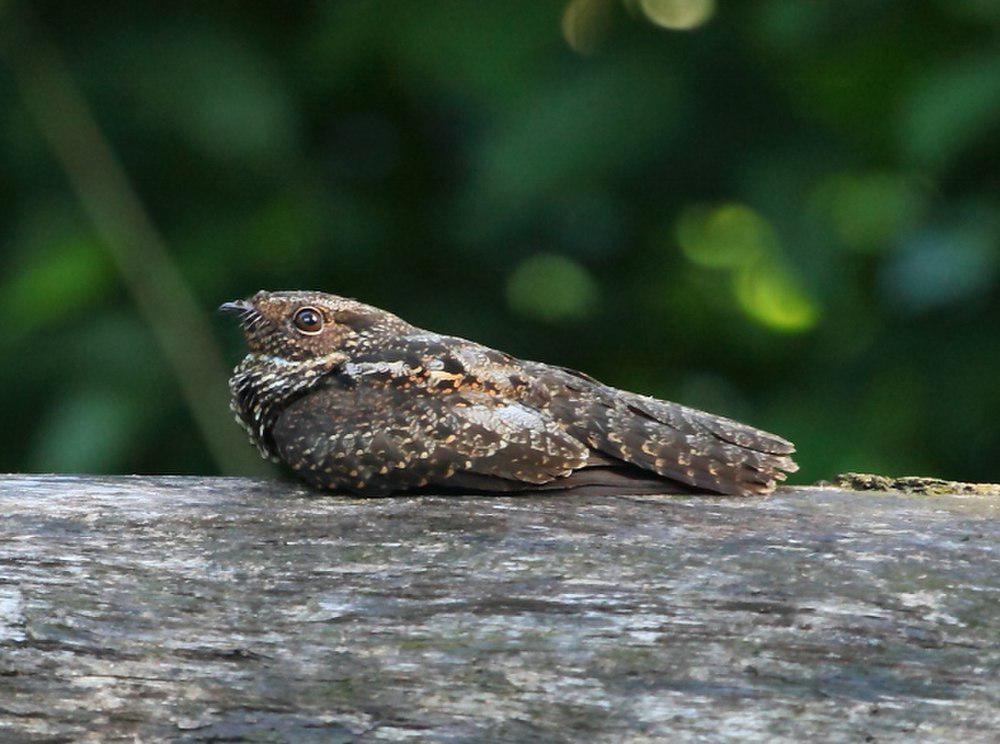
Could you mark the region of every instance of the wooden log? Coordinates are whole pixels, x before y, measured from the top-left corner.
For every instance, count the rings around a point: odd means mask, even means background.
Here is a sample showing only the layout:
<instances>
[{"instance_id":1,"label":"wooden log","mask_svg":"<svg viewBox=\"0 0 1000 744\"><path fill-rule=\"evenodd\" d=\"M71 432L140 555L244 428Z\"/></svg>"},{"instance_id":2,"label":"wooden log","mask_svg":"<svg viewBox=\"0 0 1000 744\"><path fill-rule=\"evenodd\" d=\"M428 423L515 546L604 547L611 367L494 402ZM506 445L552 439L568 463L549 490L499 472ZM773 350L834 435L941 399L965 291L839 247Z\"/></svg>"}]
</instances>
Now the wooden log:
<instances>
[{"instance_id":1,"label":"wooden log","mask_svg":"<svg viewBox=\"0 0 1000 744\"><path fill-rule=\"evenodd\" d=\"M1000 558L1000 500L984 496L860 494L830 488L789 489L769 498L681 497L401 497L373 500L321 496L290 484L221 478L8 476L0 478L0 741L356 741L695 740L994 741L1000 726Z\"/></svg>"}]
</instances>

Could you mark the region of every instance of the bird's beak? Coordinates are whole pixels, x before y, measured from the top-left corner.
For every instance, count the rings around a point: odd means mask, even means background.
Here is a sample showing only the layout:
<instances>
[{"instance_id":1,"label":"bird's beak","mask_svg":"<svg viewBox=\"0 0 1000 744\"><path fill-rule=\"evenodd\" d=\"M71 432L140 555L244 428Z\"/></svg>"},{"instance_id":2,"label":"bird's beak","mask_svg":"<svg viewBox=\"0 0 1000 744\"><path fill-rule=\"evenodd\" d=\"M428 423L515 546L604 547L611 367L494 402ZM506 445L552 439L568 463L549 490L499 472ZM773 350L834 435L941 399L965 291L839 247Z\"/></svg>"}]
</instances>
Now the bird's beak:
<instances>
[{"instance_id":1,"label":"bird's beak","mask_svg":"<svg viewBox=\"0 0 1000 744\"><path fill-rule=\"evenodd\" d=\"M239 314L255 310L254 306L248 300L237 300L226 302L219 306L218 312L223 313L230 313Z\"/></svg>"}]
</instances>

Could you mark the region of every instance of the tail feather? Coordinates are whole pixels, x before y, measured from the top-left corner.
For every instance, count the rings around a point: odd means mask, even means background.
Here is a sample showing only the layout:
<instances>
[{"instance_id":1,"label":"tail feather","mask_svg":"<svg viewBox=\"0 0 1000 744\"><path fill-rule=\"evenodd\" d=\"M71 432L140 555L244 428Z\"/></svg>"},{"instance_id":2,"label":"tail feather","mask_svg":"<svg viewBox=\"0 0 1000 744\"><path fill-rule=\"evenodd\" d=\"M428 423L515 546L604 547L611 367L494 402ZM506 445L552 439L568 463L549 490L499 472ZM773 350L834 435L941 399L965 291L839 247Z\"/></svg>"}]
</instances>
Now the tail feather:
<instances>
[{"instance_id":1,"label":"tail feather","mask_svg":"<svg viewBox=\"0 0 1000 744\"><path fill-rule=\"evenodd\" d=\"M649 397L626 393L630 399L627 404L629 408L639 414L681 430L703 430L728 443L758 452L777 455L790 455L796 450L793 444L781 437L730 419L678 404Z\"/></svg>"},{"instance_id":2,"label":"tail feather","mask_svg":"<svg viewBox=\"0 0 1000 744\"><path fill-rule=\"evenodd\" d=\"M791 457L795 450L794 445L783 438L725 418L677 404L606 387L588 377L565 377L565 384L577 394L570 396L553 396L553 412L572 434L596 450L664 477L705 490L745 495L770 492L798 467Z\"/></svg>"},{"instance_id":3,"label":"tail feather","mask_svg":"<svg viewBox=\"0 0 1000 744\"><path fill-rule=\"evenodd\" d=\"M591 435L591 444L605 451L614 450L624 460L657 473L662 476L712 491L744 494L769 492L774 489L779 475L784 475L769 456L710 437L699 432L687 433L630 416L625 417L612 414L608 418L612 430Z\"/></svg>"}]
</instances>

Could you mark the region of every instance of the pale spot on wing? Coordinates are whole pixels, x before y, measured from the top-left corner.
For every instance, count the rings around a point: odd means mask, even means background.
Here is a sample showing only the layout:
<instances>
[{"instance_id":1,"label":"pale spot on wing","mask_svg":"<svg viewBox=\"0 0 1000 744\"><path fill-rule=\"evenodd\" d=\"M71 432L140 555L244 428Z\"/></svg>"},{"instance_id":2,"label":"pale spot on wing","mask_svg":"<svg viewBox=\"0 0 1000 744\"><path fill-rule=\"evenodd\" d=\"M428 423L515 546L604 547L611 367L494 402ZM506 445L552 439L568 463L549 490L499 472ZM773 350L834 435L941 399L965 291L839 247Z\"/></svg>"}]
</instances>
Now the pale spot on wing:
<instances>
[{"instance_id":1,"label":"pale spot on wing","mask_svg":"<svg viewBox=\"0 0 1000 744\"><path fill-rule=\"evenodd\" d=\"M510 435L533 429L546 429L546 422L541 414L520 404L510 403L502 406L476 405L455 409L456 414L471 422L482 426L503 435Z\"/></svg>"}]
</instances>

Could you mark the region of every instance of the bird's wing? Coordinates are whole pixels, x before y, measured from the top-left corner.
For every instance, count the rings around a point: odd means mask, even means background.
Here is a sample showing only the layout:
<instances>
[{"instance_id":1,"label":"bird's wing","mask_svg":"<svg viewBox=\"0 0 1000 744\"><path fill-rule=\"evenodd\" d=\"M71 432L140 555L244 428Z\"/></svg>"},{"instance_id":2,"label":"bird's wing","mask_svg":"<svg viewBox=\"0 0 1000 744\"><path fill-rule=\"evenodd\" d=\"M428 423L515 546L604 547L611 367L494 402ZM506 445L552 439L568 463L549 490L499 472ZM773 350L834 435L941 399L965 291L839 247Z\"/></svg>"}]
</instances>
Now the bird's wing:
<instances>
[{"instance_id":1,"label":"bird's wing","mask_svg":"<svg viewBox=\"0 0 1000 744\"><path fill-rule=\"evenodd\" d=\"M700 488L723 493L747 494L768 492L798 467L791 458L795 446L780 437L728 419L674 403L611 388L576 371L536 364L533 373L546 391L554 419L562 423L570 433L598 451L666 477Z\"/></svg>"},{"instance_id":2,"label":"bird's wing","mask_svg":"<svg viewBox=\"0 0 1000 744\"><path fill-rule=\"evenodd\" d=\"M342 488L376 495L428 485L489 488L492 480L537 484L552 481L587 463L589 448L539 410L484 389L428 385L428 370L401 366L383 360L364 370L330 378L326 383L289 405L278 418L271 432L281 457L307 480L326 488Z\"/></svg>"}]
</instances>

